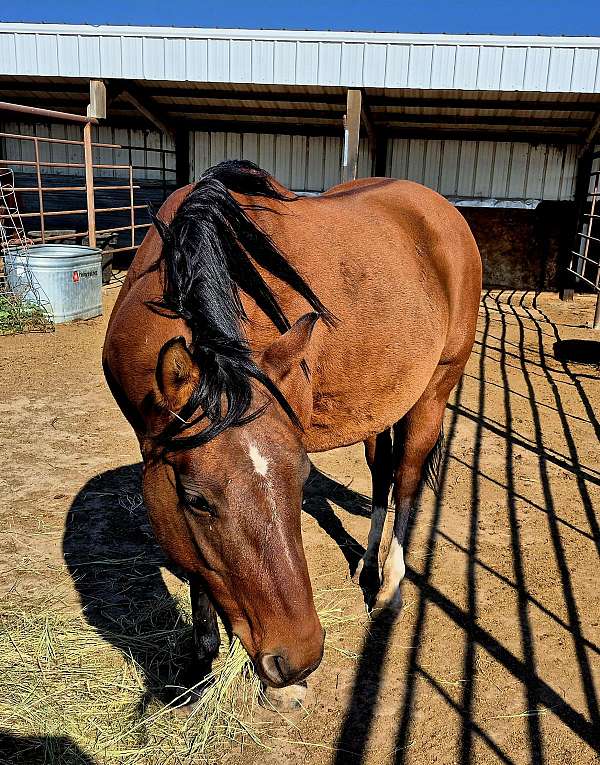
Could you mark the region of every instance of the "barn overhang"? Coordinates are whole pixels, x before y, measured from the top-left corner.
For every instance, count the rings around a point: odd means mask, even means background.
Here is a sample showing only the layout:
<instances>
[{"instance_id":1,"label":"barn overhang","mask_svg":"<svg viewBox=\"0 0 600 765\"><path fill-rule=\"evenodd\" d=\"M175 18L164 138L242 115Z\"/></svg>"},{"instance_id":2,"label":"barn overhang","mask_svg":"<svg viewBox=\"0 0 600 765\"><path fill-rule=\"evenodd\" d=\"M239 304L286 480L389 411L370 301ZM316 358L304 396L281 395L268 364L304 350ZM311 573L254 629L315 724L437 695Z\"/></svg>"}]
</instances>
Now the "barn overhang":
<instances>
[{"instance_id":1,"label":"barn overhang","mask_svg":"<svg viewBox=\"0 0 600 765\"><path fill-rule=\"evenodd\" d=\"M287 30L227 30L25 24L0 24L0 100L85 114L99 94L89 89L102 85L107 127L156 130L177 148L177 178L182 182L199 174L207 163L227 153L256 156L264 143L266 160L275 162L275 142L306 159L306 191L317 191L336 179L335 166L343 165L339 179L364 174L395 175L425 182L461 204L531 205L542 199L572 199L575 193L578 155L595 142L600 118L600 38L512 37L485 35L415 35L347 32L298 32ZM290 184L296 182L293 156L286 171Z\"/></svg>"}]
</instances>

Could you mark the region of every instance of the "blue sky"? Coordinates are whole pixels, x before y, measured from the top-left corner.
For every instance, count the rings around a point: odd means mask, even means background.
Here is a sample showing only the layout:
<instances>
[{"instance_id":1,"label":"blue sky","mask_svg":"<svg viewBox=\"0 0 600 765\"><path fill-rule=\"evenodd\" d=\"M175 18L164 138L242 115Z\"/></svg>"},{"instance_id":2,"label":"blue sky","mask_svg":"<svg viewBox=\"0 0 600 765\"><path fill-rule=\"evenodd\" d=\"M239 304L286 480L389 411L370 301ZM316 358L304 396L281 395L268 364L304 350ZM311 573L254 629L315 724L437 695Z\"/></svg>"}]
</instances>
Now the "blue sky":
<instances>
[{"instance_id":1,"label":"blue sky","mask_svg":"<svg viewBox=\"0 0 600 765\"><path fill-rule=\"evenodd\" d=\"M429 0L425 2L393 2L389 0L373 0L367 3L337 0L227 0L212 3L201 0L107 0L101 2L86 2L82 0L29 0L25 3L14 3L7 0L0 11L0 20L41 22L259 28L319 29L418 32L574 35L600 35L600 0L514 0L481 2L454 0Z\"/></svg>"}]
</instances>

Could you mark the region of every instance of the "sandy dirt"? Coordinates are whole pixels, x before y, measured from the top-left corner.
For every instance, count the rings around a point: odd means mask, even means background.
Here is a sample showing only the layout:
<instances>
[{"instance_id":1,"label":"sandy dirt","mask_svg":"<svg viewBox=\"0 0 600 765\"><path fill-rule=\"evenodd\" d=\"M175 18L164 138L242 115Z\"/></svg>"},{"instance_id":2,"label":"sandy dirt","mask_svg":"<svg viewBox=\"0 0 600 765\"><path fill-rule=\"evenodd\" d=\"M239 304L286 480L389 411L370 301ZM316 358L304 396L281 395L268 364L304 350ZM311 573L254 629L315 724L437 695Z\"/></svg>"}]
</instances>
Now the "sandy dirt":
<instances>
[{"instance_id":1,"label":"sandy dirt","mask_svg":"<svg viewBox=\"0 0 600 765\"><path fill-rule=\"evenodd\" d=\"M309 714L295 721L304 745L282 741L270 753L247 748L223 753L228 763L336 763L407 763L553 763L583 765L599 761L594 753L600 734L600 607L598 602L600 385L597 366L558 361L553 350L557 340L595 337L585 326L593 311L590 297L566 305L550 294L491 292L483 297L476 345L465 374L448 407L445 425L448 447L442 466L439 497L426 489L410 532L403 611L396 624L365 619L362 593L348 579L367 539L370 485L361 445L314 456L316 472L308 488L303 523L305 547L315 589L343 593L348 614L358 617L340 629L310 683L315 695ZM0 542L2 592L24 597L52 585L54 572L79 553L94 556L101 567L104 546L122 561L112 571L115 605L129 611L137 593L125 587L131 556L144 556L154 542L142 515L110 498L139 493L138 445L105 386L99 361L108 313L118 290L112 285L105 292L105 316L100 319L58 327L55 333L0 338L1 473ZM65 610L84 607L101 633L110 616L93 606L94 579L76 580L63 599ZM155 563L149 565L146 593L169 587L172 575Z\"/></svg>"}]
</instances>

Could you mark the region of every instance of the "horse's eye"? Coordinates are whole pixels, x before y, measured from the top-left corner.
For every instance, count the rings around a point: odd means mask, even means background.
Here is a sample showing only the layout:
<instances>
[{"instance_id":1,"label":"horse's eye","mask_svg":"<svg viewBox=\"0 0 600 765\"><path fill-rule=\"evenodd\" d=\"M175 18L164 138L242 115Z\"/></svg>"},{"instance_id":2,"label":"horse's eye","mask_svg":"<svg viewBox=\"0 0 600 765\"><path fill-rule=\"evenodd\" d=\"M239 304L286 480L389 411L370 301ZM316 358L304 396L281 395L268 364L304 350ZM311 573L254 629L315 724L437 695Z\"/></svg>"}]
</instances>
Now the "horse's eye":
<instances>
[{"instance_id":1,"label":"horse's eye","mask_svg":"<svg viewBox=\"0 0 600 765\"><path fill-rule=\"evenodd\" d=\"M185 501L188 507L193 511L203 513L207 513L211 515L216 515L216 508L208 502L202 495L196 494L192 495L187 493L185 495Z\"/></svg>"}]
</instances>

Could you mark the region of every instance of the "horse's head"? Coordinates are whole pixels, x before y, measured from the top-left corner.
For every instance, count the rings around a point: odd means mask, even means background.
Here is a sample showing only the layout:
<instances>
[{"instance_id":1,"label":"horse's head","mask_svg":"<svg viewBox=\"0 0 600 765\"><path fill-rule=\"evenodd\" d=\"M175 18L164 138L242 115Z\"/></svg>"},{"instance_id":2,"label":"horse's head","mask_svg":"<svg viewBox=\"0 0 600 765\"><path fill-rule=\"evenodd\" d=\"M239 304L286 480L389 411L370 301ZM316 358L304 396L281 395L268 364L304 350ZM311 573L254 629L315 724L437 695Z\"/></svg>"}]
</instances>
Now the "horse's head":
<instances>
[{"instance_id":1,"label":"horse's head","mask_svg":"<svg viewBox=\"0 0 600 765\"><path fill-rule=\"evenodd\" d=\"M144 457L144 497L160 543L174 560L202 577L214 603L248 651L265 683L276 687L300 681L319 665L323 648L323 632L316 614L301 537L301 508L304 483L309 474L310 464L302 443L301 434L278 405L272 404L254 419L238 427L231 427L198 447L168 450L152 435L141 440ZM152 405L147 412L147 431L158 435L176 417L203 376L182 338L175 338L164 345L158 359ZM282 390L302 421L307 422L312 408L312 389L300 366L303 359L308 357L315 315L307 315L271 345L258 360L259 365ZM255 385L253 407L260 407L266 394ZM203 420L185 432L188 437L203 430Z\"/></svg>"}]
</instances>

